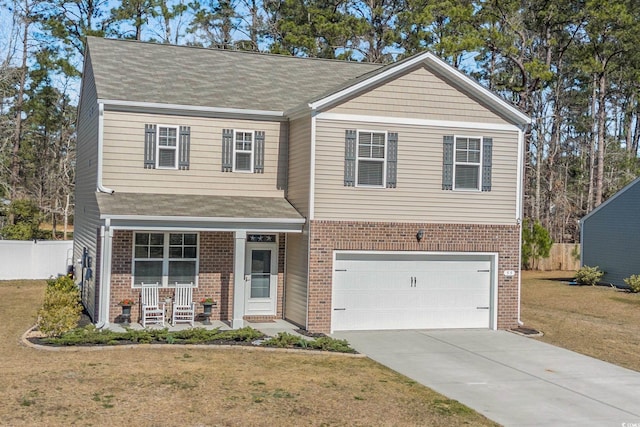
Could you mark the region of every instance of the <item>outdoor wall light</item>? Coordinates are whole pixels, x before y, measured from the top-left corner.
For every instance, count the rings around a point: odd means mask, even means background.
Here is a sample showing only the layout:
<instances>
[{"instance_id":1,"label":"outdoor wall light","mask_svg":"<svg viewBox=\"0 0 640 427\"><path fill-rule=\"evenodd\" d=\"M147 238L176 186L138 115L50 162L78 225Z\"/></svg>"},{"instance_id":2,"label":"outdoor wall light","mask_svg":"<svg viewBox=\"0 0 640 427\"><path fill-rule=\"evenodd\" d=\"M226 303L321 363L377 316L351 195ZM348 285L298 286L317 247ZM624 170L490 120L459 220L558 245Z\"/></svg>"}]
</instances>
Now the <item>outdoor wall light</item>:
<instances>
[{"instance_id":1,"label":"outdoor wall light","mask_svg":"<svg viewBox=\"0 0 640 427\"><path fill-rule=\"evenodd\" d=\"M424 237L425 231L423 229L419 229L416 235L416 238L419 243Z\"/></svg>"}]
</instances>

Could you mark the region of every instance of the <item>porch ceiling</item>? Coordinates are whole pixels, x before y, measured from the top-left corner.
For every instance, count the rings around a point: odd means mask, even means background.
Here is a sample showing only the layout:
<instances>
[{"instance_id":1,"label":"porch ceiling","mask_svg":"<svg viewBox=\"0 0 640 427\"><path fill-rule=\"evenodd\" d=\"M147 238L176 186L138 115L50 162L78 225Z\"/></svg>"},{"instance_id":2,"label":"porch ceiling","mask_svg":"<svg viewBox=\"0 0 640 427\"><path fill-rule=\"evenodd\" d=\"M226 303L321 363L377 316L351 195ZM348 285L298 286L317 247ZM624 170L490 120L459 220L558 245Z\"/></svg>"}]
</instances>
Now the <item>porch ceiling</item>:
<instances>
[{"instance_id":1,"label":"porch ceiling","mask_svg":"<svg viewBox=\"0 0 640 427\"><path fill-rule=\"evenodd\" d=\"M112 225L143 225L160 224L167 226L200 227L247 228L255 228L255 224L259 224L275 226L284 224L298 228L306 221L285 198L227 196L183 195L167 194L117 193L95 193L101 220L109 219Z\"/></svg>"}]
</instances>

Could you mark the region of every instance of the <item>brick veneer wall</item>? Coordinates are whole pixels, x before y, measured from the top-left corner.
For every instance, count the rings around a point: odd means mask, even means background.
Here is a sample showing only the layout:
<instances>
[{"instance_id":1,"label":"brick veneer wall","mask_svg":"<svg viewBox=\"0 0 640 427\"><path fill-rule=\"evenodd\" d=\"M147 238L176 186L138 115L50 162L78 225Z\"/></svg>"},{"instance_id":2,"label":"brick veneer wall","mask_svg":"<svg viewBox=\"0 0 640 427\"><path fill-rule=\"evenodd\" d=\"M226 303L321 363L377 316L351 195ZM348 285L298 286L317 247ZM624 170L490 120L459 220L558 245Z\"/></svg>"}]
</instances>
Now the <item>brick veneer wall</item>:
<instances>
[{"instance_id":1,"label":"brick veneer wall","mask_svg":"<svg viewBox=\"0 0 640 427\"><path fill-rule=\"evenodd\" d=\"M331 322L333 250L461 252L490 252L499 254L498 267L498 328L505 329L517 326L518 311L519 245L520 225L429 224L425 223L357 222L349 221L310 221L310 246L308 300L308 331L330 333ZM417 242L416 235L419 229L425 230L425 236L421 242ZM515 277L504 278L504 270L513 270L517 272Z\"/></svg>"},{"instance_id":2,"label":"brick veneer wall","mask_svg":"<svg viewBox=\"0 0 640 427\"><path fill-rule=\"evenodd\" d=\"M211 320L228 320L232 319L233 297L233 287L234 235L230 232L200 232L198 288L194 289L193 297L196 302L196 313L202 313L203 307L199 302L202 298L211 297L218 302L212 313ZM115 230L113 240L110 311L110 322L121 322L121 309L118 302L128 297L139 302L132 308L131 320L135 322L140 318L140 307L139 303L140 290L131 286L133 231ZM284 236L280 236L278 271L278 287L277 316L261 317L262 321L276 317L282 318L284 275ZM160 298L173 297L173 288L160 289Z\"/></svg>"}]
</instances>

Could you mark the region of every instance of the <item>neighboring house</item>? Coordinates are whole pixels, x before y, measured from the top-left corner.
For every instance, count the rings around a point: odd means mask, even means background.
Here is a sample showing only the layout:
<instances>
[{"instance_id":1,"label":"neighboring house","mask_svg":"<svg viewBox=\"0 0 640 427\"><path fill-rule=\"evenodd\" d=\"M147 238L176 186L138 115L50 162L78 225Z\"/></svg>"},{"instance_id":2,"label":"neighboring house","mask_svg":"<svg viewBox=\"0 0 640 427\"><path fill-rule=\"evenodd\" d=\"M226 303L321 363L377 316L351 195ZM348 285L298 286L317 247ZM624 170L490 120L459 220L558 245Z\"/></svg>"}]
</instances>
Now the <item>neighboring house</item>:
<instances>
[{"instance_id":1,"label":"neighboring house","mask_svg":"<svg viewBox=\"0 0 640 427\"><path fill-rule=\"evenodd\" d=\"M75 241L84 305L98 325L119 321L118 300L138 297L141 283L159 283L163 296L170 297L175 283L193 283L195 299L212 296L218 303L212 319L228 320L235 329L248 320L283 318L314 332L355 329L457 328L510 328L517 325L519 314L520 225L522 204L523 130L530 118L428 52L388 66L92 38L87 41L78 127Z\"/></svg>"},{"instance_id":2,"label":"neighboring house","mask_svg":"<svg viewBox=\"0 0 640 427\"><path fill-rule=\"evenodd\" d=\"M623 280L634 274L640 274L640 218L640 177L618 192L587 215L581 221L581 266L597 266L605 273L600 281L622 287L627 287Z\"/></svg>"}]
</instances>

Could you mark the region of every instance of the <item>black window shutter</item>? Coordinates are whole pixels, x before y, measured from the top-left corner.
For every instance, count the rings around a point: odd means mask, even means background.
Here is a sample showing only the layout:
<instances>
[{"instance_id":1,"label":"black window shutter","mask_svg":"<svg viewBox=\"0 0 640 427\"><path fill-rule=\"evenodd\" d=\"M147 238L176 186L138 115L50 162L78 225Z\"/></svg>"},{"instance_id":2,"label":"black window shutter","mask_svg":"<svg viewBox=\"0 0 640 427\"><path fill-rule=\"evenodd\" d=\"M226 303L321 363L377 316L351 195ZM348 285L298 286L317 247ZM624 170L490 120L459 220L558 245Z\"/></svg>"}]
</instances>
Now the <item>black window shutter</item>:
<instances>
[{"instance_id":1,"label":"black window shutter","mask_svg":"<svg viewBox=\"0 0 640 427\"><path fill-rule=\"evenodd\" d=\"M179 148L179 162L178 166L180 170L188 170L190 166L190 127L186 126L181 126L180 129Z\"/></svg>"},{"instance_id":2,"label":"black window shutter","mask_svg":"<svg viewBox=\"0 0 640 427\"><path fill-rule=\"evenodd\" d=\"M222 172L232 172L233 168L233 129L223 129L222 136Z\"/></svg>"},{"instance_id":3,"label":"black window shutter","mask_svg":"<svg viewBox=\"0 0 640 427\"><path fill-rule=\"evenodd\" d=\"M442 184L442 190L453 190L453 169L454 147L454 137L451 135L445 135L443 138L443 161Z\"/></svg>"},{"instance_id":4,"label":"black window shutter","mask_svg":"<svg viewBox=\"0 0 640 427\"><path fill-rule=\"evenodd\" d=\"M144 168L150 169L154 169L156 166L156 124L146 124L145 127L144 159Z\"/></svg>"},{"instance_id":5,"label":"black window shutter","mask_svg":"<svg viewBox=\"0 0 640 427\"><path fill-rule=\"evenodd\" d=\"M492 137L483 137L482 154L482 191L491 191L492 171Z\"/></svg>"},{"instance_id":6,"label":"black window shutter","mask_svg":"<svg viewBox=\"0 0 640 427\"><path fill-rule=\"evenodd\" d=\"M344 175L344 186L353 187L355 184L356 152L356 148L357 130L346 130L345 135L345 152Z\"/></svg>"},{"instance_id":7,"label":"black window shutter","mask_svg":"<svg viewBox=\"0 0 640 427\"><path fill-rule=\"evenodd\" d=\"M396 188L397 184L397 153L398 133L388 133L387 146L387 165L386 188Z\"/></svg>"},{"instance_id":8,"label":"black window shutter","mask_svg":"<svg viewBox=\"0 0 640 427\"><path fill-rule=\"evenodd\" d=\"M264 173L264 153L265 135L265 131L256 131L255 134L254 160L254 173Z\"/></svg>"}]
</instances>

